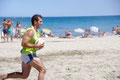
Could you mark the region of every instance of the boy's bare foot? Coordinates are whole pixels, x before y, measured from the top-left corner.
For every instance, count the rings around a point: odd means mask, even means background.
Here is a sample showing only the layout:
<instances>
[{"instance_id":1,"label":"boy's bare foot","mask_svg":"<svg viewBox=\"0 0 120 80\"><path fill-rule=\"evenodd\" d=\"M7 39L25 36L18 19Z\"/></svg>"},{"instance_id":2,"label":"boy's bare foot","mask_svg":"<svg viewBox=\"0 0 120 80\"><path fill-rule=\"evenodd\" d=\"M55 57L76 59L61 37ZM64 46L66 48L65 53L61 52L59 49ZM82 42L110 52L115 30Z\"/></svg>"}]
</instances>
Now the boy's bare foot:
<instances>
[{"instance_id":1,"label":"boy's bare foot","mask_svg":"<svg viewBox=\"0 0 120 80\"><path fill-rule=\"evenodd\" d=\"M4 74L0 74L0 80L6 80L4 79L8 76Z\"/></svg>"}]
</instances>

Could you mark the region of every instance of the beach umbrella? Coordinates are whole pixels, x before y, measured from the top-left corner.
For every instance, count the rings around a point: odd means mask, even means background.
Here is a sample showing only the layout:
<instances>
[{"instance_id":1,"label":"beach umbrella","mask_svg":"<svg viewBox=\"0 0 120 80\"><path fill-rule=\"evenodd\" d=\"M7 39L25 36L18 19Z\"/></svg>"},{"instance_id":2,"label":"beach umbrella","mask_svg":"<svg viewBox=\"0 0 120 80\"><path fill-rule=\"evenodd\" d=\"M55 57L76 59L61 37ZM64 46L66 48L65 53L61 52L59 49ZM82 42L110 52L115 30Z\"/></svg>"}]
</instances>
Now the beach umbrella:
<instances>
[{"instance_id":1,"label":"beach umbrella","mask_svg":"<svg viewBox=\"0 0 120 80\"><path fill-rule=\"evenodd\" d=\"M93 26L89 28L91 29L90 30L94 32L98 32L99 29L97 27Z\"/></svg>"},{"instance_id":2,"label":"beach umbrella","mask_svg":"<svg viewBox=\"0 0 120 80\"><path fill-rule=\"evenodd\" d=\"M80 33L84 33L85 31L83 29L79 28L75 29L74 28L74 32Z\"/></svg>"},{"instance_id":3,"label":"beach umbrella","mask_svg":"<svg viewBox=\"0 0 120 80\"><path fill-rule=\"evenodd\" d=\"M46 34L50 34L50 32L53 32L51 30L47 29L42 29L42 32Z\"/></svg>"}]
</instances>

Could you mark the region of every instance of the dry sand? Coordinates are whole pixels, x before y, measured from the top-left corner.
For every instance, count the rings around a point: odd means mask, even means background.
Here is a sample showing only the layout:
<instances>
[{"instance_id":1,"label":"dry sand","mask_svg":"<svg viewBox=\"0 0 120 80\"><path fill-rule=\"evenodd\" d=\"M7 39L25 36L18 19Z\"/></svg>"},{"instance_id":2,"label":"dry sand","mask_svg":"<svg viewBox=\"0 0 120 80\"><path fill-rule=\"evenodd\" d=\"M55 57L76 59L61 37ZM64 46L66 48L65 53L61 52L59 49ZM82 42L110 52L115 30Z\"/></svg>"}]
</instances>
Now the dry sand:
<instances>
[{"instance_id":1,"label":"dry sand","mask_svg":"<svg viewBox=\"0 0 120 80\"><path fill-rule=\"evenodd\" d=\"M120 80L120 37L118 36L108 36L110 37L100 38L76 38L70 39L50 38L45 38L46 43L44 48L37 52L40 58L43 62L47 70L45 77L45 80ZM21 71L21 64L20 53L21 45L20 41L15 40L14 43L0 43L0 73L7 73L15 71ZM38 73L33 67L29 77L25 80L37 80L37 77ZM13 79L16 80L23 80L21 79ZM12 79L7 79L10 80L14 80Z\"/></svg>"}]
</instances>

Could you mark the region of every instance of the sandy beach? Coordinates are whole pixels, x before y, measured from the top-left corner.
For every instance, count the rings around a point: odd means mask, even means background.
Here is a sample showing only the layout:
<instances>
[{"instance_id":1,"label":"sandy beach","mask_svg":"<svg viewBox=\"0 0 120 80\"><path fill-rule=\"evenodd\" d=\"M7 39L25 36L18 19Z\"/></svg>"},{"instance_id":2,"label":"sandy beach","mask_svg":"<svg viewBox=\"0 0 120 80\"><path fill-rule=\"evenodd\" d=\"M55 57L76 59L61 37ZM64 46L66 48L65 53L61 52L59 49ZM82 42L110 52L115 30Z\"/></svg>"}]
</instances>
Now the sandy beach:
<instances>
[{"instance_id":1,"label":"sandy beach","mask_svg":"<svg viewBox=\"0 0 120 80\"><path fill-rule=\"evenodd\" d=\"M44 38L45 42L45 47L37 52L39 54L38 55L43 62L47 70L45 77L45 80L120 80L120 37L118 36L106 36L108 37L96 38L81 38L77 37L72 39L58 38ZM12 43L0 43L0 73L7 73L17 71L21 71L21 61L20 56L21 44L19 40L14 40L14 42ZM38 72L33 68L32 69L30 75L27 80L37 80L37 76ZM13 79L16 80L23 80L21 79ZM10 80L14 80L12 79L7 79Z\"/></svg>"}]
</instances>

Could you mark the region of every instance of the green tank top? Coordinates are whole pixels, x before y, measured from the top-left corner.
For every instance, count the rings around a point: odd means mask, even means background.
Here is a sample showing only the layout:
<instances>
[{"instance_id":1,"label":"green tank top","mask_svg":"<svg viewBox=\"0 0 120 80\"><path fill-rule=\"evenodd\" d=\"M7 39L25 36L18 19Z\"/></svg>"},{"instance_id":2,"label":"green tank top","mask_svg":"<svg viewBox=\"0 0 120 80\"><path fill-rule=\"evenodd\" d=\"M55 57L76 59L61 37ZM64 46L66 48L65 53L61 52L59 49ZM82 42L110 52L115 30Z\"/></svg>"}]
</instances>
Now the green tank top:
<instances>
[{"instance_id":1,"label":"green tank top","mask_svg":"<svg viewBox=\"0 0 120 80\"><path fill-rule=\"evenodd\" d=\"M37 32L35 31L33 26L29 26L31 27L27 28L23 36L24 38L24 36L28 30L32 29L33 31L34 29L34 34L33 38L30 38L32 39L28 42L31 44L35 44L35 41L40 37L39 32L40 31ZM23 47L21 51L21 54L27 55L28 54L34 54L32 53L36 54L36 52L35 48L31 48Z\"/></svg>"}]
</instances>

